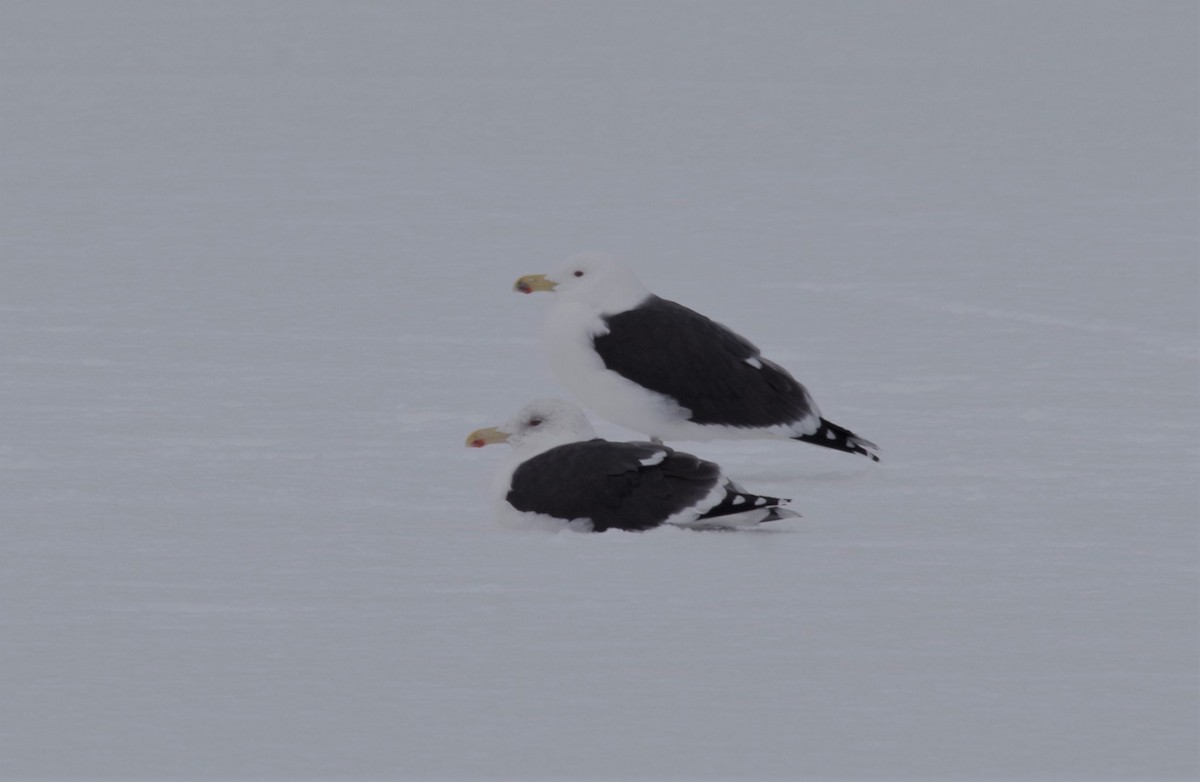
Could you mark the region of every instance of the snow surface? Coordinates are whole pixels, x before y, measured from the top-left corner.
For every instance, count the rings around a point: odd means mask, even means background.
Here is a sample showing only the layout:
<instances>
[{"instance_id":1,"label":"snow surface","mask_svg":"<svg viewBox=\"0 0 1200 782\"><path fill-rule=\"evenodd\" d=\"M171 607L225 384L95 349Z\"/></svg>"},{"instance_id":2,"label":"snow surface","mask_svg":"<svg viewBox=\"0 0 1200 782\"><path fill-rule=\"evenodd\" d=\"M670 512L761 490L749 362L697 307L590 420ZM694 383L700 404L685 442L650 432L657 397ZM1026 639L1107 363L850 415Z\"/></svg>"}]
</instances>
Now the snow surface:
<instances>
[{"instance_id":1,"label":"snow surface","mask_svg":"<svg viewBox=\"0 0 1200 782\"><path fill-rule=\"evenodd\" d=\"M0 778L784 778L823 777L1196 778L1197 761L1200 370L1197 311L1197 5L1190 2L419 2L5 2L0 5L0 530ZM787 443L709 443L692 448L756 491L794 498L803 517L757 533L517 534L487 519L486 483L500 453L463 447L468 431L502 421L530 398L558 395L535 340L545 300L511 294L512 281L586 249L626 256L649 287L731 325L806 382L828 416L881 445L884 463Z\"/></svg>"}]
</instances>

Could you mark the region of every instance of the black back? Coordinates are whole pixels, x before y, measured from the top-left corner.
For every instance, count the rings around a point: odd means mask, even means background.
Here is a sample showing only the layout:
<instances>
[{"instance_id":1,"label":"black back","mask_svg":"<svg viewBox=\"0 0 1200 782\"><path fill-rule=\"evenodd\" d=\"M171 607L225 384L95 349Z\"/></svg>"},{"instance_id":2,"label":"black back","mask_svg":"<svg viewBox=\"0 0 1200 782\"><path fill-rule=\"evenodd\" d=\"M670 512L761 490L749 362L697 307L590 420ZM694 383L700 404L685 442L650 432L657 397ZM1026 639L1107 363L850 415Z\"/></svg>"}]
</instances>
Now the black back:
<instances>
[{"instance_id":1,"label":"black back","mask_svg":"<svg viewBox=\"0 0 1200 782\"><path fill-rule=\"evenodd\" d=\"M669 396L691 411L690 421L699 424L720 424L750 428L790 423L810 415L811 409L803 386L778 365L762 358L756 346L724 326L684 306L652 295L636 308L604 317L609 333L595 336L593 344L607 368L650 390ZM761 369L746 363L746 359L758 359Z\"/></svg>"},{"instance_id":2,"label":"black back","mask_svg":"<svg viewBox=\"0 0 1200 782\"><path fill-rule=\"evenodd\" d=\"M540 513L562 519L590 518L597 533L608 529L645 530L658 526L673 514L698 502L711 492L720 479L719 467L713 463L652 443L618 443L596 439L555 447L524 462L514 472L507 500L515 509ZM660 462L649 466L639 463L665 451L668 455Z\"/></svg>"}]
</instances>

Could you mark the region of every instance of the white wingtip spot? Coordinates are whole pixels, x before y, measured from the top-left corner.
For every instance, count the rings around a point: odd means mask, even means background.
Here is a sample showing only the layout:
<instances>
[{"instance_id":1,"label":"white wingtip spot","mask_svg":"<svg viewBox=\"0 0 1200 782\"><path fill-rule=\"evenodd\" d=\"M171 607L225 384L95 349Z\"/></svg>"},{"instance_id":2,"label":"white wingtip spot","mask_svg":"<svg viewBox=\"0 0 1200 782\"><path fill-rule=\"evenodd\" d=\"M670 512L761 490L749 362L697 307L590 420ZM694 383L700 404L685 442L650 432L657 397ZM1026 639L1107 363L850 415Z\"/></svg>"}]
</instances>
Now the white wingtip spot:
<instances>
[{"instance_id":1,"label":"white wingtip spot","mask_svg":"<svg viewBox=\"0 0 1200 782\"><path fill-rule=\"evenodd\" d=\"M837 436L835 432L831 430L827 430L827 439L832 440L836 440Z\"/></svg>"},{"instance_id":2,"label":"white wingtip spot","mask_svg":"<svg viewBox=\"0 0 1200 782\"><path fill-rule=\"evenodd\" d=\"M750 357L745 359L744 358L744 362L749 365L756 369L762 369L762 363L758 358L754 357Z\"/></svg>"},{"instance_id":3,"label":"white wingtip spot","mask_svg":"<svg viewBox=\"0 0 1200 782\"><path fill-rule=\"evenodd\" d=\"M742 496L735 496L732 501L731 505L738 505L742 504L746 502L746 498Z\"/></svg>"},{"instance_id":4,"label":"white wingtip spot","mask_svg":"<svg viewBox=\"0 0 1200 782\"><path fill-rule=\"evenodd\" d=\"M754 504L757 506L761 506L766 504L767 502L766 498L762 497L757 497Z\"/></svg>"}]
</instances>

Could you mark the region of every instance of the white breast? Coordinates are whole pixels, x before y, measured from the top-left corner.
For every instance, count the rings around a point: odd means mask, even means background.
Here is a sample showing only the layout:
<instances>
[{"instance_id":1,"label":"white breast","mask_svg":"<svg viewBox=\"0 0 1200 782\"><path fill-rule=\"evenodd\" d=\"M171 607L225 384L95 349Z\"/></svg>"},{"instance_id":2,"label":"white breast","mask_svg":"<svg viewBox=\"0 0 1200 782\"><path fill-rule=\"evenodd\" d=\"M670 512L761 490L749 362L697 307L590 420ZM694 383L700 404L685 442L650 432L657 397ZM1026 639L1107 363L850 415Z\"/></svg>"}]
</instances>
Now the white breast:
<instances>
[{"instance_id":1,"label":"white breast","mask_svg":"<svg viewBox=\"0 0 1200 782\"><path fill-rule=\"evenodd\" d=\"M587 407L614 423L648 435L663 438L679 438L677 428L695 426L686 421L690 412L662 394L650 391L606 368L601 358L593 348L593 338L608 331L600 315L574 302L564 301L551 308L545 323L543 336L551 368L558 380Z\"/></svg>"}]
</instances>

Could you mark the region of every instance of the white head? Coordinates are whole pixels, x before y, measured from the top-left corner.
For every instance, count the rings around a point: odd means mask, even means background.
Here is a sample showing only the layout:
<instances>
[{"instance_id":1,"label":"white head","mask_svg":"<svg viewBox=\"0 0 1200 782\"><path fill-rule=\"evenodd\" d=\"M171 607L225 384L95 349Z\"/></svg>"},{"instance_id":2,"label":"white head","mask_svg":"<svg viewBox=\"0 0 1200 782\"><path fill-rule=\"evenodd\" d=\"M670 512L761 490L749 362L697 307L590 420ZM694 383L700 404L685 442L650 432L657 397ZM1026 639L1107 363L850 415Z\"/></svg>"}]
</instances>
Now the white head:
<instances>
[{"instance_id":1,"label":"white head","mask_svg":"<svg viewBox=\"0 0 1200 782\"><path fill-rule=\"evenodd\" d=\"M471 447L482 447L492 443L506 442L520 453L537 453L559 445L596 438L595 431L581 409L573 403L558 399L544 399L533 401L526 405L514 416L499 427L479 429L469 435L466 444Z\"/></svg>"},{"instance_id":2,"label":"white head","mask_svg":"<svg viewBox=\"0 0 1200 782\"><path fill-rule=\"evenodd\" d=\"M601 313L620 312L635 306L651 294L627 265L613 257L600 254L574 255L558 268L546 274L528 275L519 279L514 286L519 292L552 291L562 299L581 303Z\"/></svg>"}]
</instances>

